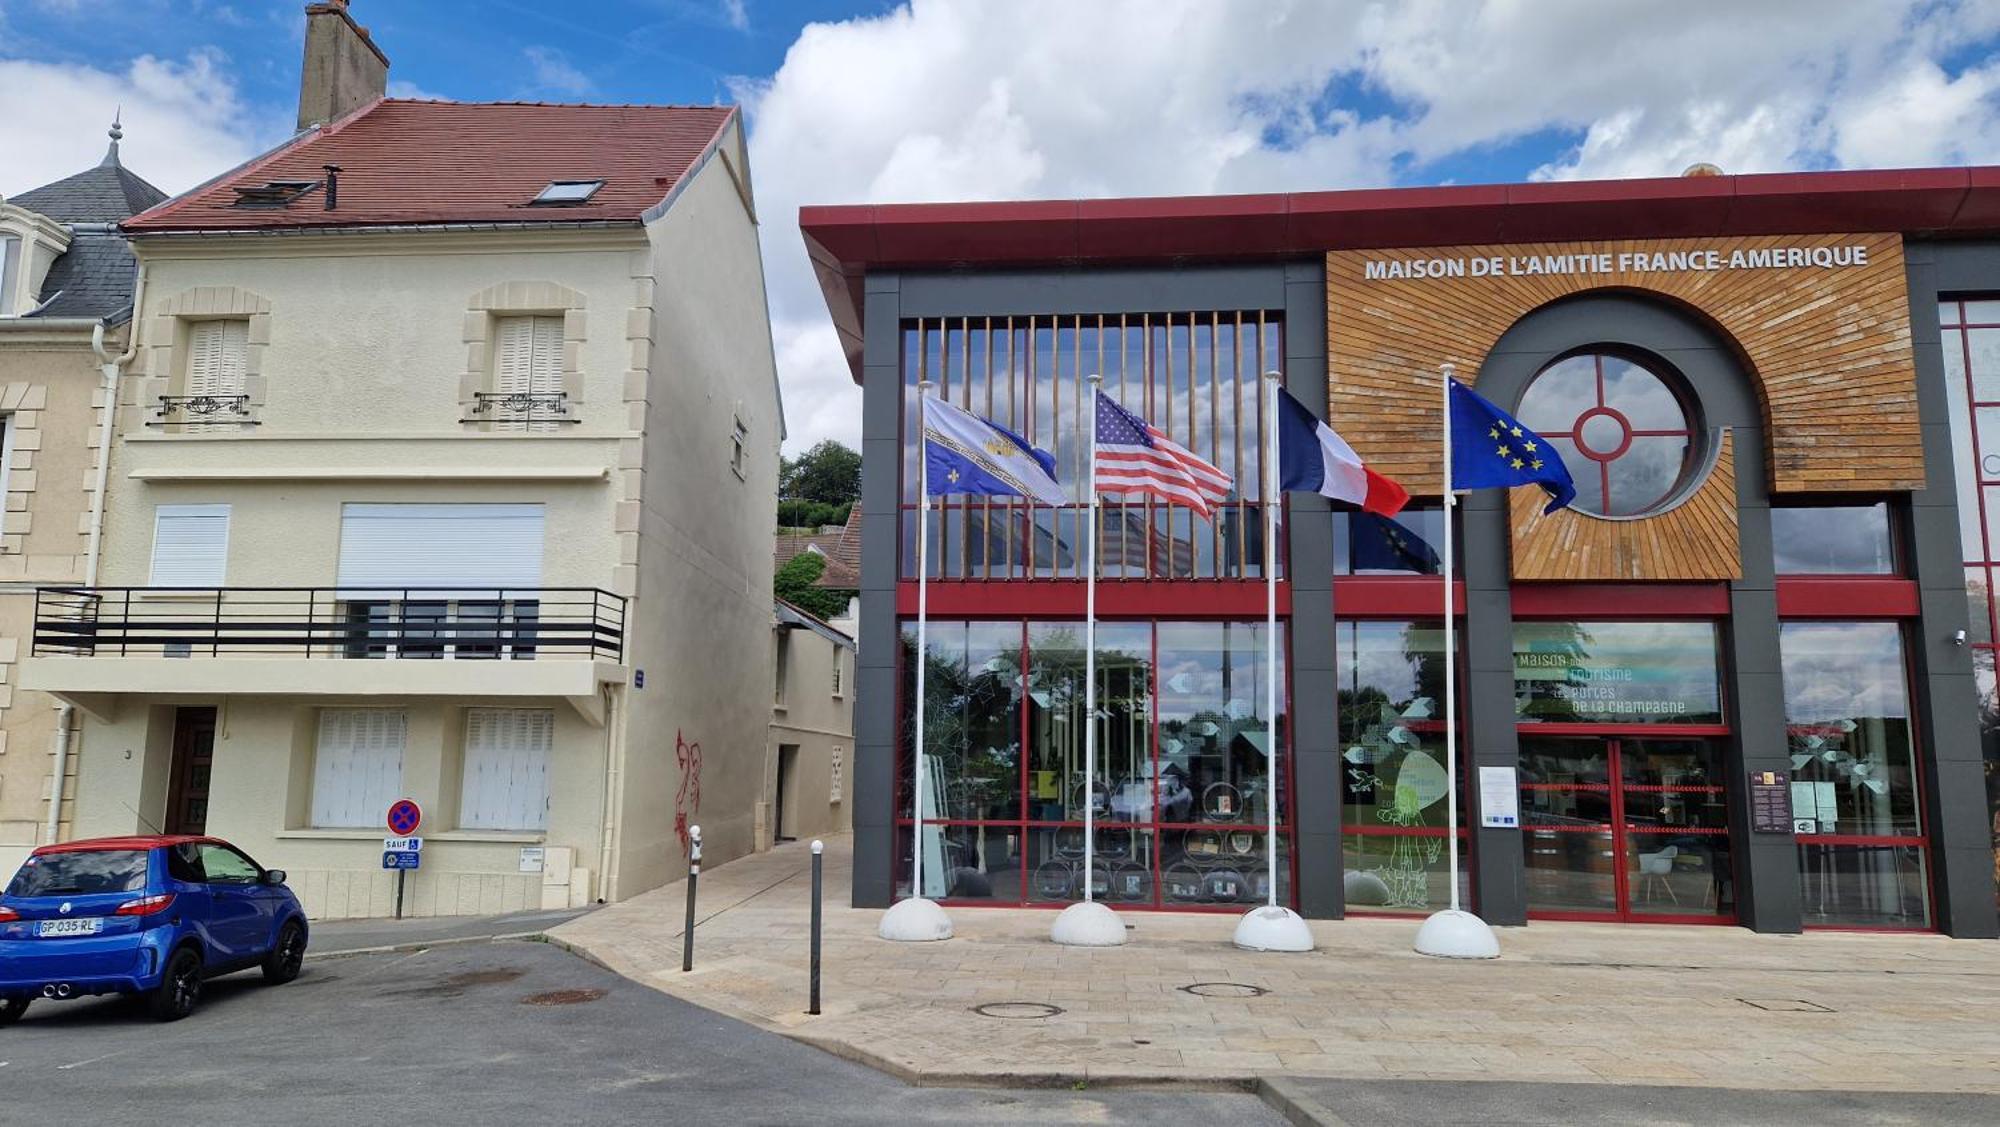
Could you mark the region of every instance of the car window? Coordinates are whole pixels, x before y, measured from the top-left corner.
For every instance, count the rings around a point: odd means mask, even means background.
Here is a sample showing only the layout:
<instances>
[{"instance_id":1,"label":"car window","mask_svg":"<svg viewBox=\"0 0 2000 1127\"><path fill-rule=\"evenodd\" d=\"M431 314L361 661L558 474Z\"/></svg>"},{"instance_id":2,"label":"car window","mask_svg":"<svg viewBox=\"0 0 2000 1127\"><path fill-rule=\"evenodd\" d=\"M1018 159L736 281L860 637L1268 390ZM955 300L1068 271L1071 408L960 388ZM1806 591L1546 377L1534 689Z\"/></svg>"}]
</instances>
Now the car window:
<instances>
[{"instance_id":1,"label":"car window","mask_svg":"<svg viewBox=\"0 0 2000 1127\"><path fill-rule=\"evenodd\" d=\"M206 881L213 884L254 884L260 881L261 873L257 866L246 857L227 846L204 844L199 846L201 865Z\"/></svg>"},{"instance_id":2,"label":"car window","mask_svg":"<svg viewBox=\"0 0 2000 1127\"><path fill-rule=\"evenodd\" d=\"M148 851L143 850L100 850L31 855L7 887L7 895L21 897L81 895L135 891L146 887L149 867Z\"/></svg>"},{"instance_id":3,"label":"car window","mask_svg":"<svg viewBox=\"0 0 2000 1127\"><path fill-rule=\"evenodd\" d=\"M175 880L188 883L202 883L205 879L197 847L192 844L182 844L168 850L168 873Z\"/></svg>"}]
</instances>

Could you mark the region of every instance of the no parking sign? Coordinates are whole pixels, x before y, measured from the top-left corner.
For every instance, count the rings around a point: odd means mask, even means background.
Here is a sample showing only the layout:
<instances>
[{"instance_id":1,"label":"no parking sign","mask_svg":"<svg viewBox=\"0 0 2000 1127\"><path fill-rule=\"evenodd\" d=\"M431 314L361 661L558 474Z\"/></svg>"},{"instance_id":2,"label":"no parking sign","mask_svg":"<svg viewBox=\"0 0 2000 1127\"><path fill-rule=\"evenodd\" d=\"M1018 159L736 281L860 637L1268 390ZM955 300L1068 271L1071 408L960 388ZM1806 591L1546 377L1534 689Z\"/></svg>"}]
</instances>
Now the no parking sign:
<instances>
[{"instance_id":1,"label":"no parking sign","mask_svg":"<svg viewBox=\"0 0 2000 1127\"><path fill-rule=\"evenodd\" d=\"M386 824L392 835L406 837L414 835L421 824L423 814L420 807L413 799L401 798L391 805L387 813Z\"/></svg>"}]
</instances>

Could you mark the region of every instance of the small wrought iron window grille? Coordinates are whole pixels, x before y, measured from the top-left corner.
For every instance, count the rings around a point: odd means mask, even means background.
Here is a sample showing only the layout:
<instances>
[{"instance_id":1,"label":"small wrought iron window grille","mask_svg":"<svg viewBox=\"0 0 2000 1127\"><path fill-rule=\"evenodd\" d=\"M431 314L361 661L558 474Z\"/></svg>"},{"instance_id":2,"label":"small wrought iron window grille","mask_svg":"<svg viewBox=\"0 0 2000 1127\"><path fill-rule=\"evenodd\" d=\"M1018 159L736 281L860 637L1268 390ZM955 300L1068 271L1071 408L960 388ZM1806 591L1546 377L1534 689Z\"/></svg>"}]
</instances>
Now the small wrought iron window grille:
<instances>
[{"instance_id":1,"label":"small wrought iron window grille","mask_svg":"<svg viewBox=\"0 0 2000 1127\"><path fill-rule=\"evenodd\" d=\"M470 412L473 417L466 421L545 421L574 422L579 420L570 417L566 392L510 392L500 393L476 392Z\"/></svg>"},{"instance_id":2,"label":"small wrought iron window grille","mask_svg":"<svg viewBox=\"0 0 2000 1127\"><path fill-rule=\"evenodd\" d=\"M250 421L250 398L248 394L225 395L159 396L155 423L230 421Z\"/></svg>"}]
</instances>

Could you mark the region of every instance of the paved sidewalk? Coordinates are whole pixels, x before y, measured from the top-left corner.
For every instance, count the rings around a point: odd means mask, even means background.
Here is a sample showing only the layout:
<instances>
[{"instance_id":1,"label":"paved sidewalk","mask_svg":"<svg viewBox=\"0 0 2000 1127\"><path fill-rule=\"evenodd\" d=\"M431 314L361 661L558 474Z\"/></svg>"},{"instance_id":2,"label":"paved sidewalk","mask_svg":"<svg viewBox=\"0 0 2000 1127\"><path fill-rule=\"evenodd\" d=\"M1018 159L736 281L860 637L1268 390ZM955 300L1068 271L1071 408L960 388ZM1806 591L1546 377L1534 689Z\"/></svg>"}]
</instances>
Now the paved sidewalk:
<instances>
[{"instance_id":1,"label":"paved sidewalk","mask_svg":"<svg viewBox=\"0 0 2000 1127\"><path fill-rule=\"evenodd\" d=\"M1049 911L962 908L953 912L958 938L939 944L889 944L874 936L879 912L845 909L850 840L829 840L822 1016L806 1016L808 855L804 842L735 861L702 875L693 973L679 972L685 887L668 886L553 929L549 937L642 983L923 1084L1181 1084L1247 1088L1259 1076L1538 1081L1769 1089L2000 1093L2000 944L1929 936L1846 934L1768 937L1733 928L1541 923L1500 932L1503 959L1475 964L1425 958L1410 951L1416 921L1366 920L1315 923L1320 950L1308 955L1251 954L1228 945L1235 917L1125 912L1132 939L1124 948L1081 951L1048 943ZM1048 1017L981 1017L971 1007L1023 1001L1061 1008ZM1264 994L1211 986L1208 997L1185 990L1199 983L1242 983Z\"/></svg>"},{"instance_id":2,"label":"paved sidewalk","mask_svg":"<svg viewBox=\"0 0 2000 1127\"><path fill-rule=\"evenodd\" d=\"M585 914L588 909L522 911L500 915L429 917L402 919L363 919L316 921L310 923L309 958L487 940L533 936Z\"/></svg>"}]
</instances>

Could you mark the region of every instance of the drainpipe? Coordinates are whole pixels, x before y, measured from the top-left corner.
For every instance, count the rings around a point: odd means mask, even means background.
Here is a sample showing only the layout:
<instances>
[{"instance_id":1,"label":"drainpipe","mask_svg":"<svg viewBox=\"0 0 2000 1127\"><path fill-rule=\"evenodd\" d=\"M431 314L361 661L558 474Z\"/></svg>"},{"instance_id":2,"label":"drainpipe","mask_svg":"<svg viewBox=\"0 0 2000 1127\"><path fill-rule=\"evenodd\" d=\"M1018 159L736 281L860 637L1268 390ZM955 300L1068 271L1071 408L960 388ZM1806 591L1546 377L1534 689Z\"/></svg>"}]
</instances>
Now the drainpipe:
<instances>
[{"instance_id":1,"label":"drainpipe","mask_svg":"<svg viewBox=\"0 0 2000 1127\"><path fill-rule=\"evenodd\" d=\"M600 846L597 873L598 885L596 903L608 903L611 893L616 823L620 804L617 794L621 779L624 754L622 694L616 688L607 686L600 689L605 694L606 712L604 724L606 735L605 785L600 822Z\"/></svg>"},{"instance_id":2,"label":"drainpipe","mask_svg":"<svg viewBox=\"0 0 2000 1127\"><path fill-rule=\"evenodd\" d=\"M98 320L92 327L92 348L100 362L101 386L105 393L105 408L99 431L99 460L93 484L84 585L90 588L96 586L104 511L118 394L117 383L120 369L136 355L142 312L146 276L143 262L138 268L134 289L132 321L126 349L120 356L110 357L105 347L104 321ZM60 830L61 809L65 794L67 763L74 724L74 706L66 701L57 704L54 744L54 765L45 831L46 843L56 843Z\"/></svg>"}]
</instances>

